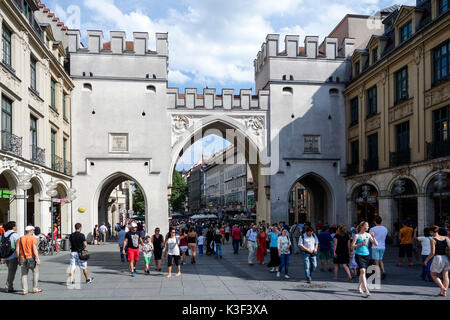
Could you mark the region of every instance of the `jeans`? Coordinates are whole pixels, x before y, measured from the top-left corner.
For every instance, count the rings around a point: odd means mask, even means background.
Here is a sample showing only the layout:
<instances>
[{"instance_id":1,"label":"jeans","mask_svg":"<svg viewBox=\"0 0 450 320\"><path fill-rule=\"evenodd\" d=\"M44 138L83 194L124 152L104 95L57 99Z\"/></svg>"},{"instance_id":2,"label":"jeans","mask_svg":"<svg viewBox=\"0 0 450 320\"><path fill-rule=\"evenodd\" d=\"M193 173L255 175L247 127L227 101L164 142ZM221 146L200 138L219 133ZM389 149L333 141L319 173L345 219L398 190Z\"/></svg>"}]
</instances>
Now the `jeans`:
<instances>
[{"instance_id":1,"label":"jeans","mask_svg":"<svg viewBox=\"0 0 450 320\"><path fill-rule=\"evenodd\" d=\"M199 254L202 255L203 255L203 245L198 245Z\"/></svg>"},{"instance_id":2,"label":"jeans","mask_svg":"<svg viewBox=\"0 0 450 320\"><path fill-rule=\"evenodd\" d=\"M232 241L232 243L233 249L235 254L238 254L239 250L239 248L241 241L240 239L235 240L234 238Z\"/></svg>"},{"instance_id":3,"label":"jeans","mask_svg":"<svg viewBox=\"0 0 450 320\"><path fill-rule=\"evenodd\" d=\"M216 245L216 258L220 257L218 256L222 257L222 244L218 243L214 244Z\"/></svg>"},{"instance_id":4,"label":"jeans","mask_svg":"<svg viewBox=\"0 0 450 320\"><path fill-rule=\"evenodd\" d=\"M13 290L13 285L14 281L18 266L18 262L17 258L13 258L13 259L5 261L8 269L8 272L6 284L6 289L9 290Z\"/></svg>"},{"instance_id":5,"label":"jeans","mask_svg":"<svg viewBox=\"0 0 450 320\"><path fill-rule=\"evenodd\" d=\"M290 254L281 254L280 258L281 262L280 267L279 265L278 271L281 272L284 266L285 270L285 275L288 275L288 266L289 262Z\"/></svg>"},{"instance_id":6,"label":"jeans","mask_svg":"<svg viewBox=\"0 0 450 320\"><path fill-rule=\"evenodd\" d=\"M426 280L433 281L432 276L431 278L430 270L433 259L430 259L427 264L427 266L423 265L423 263L422 264L422 273L421 275L422 279ZM422 255L422 262L425 262L425 261L428 256L429 255Z\"/></svg>"},{"instance_id":7,"label":"jeans","mask_svg":"<svg viewBox=\"0 0 450 320\"><path fill-rule=\"evenodd\" d=\"M35 292L38 288L39 271L39 267L37 264L34 269L31 269L25 266L25 260L21 260L21 275L22 287L23 293L27 293L28 291L28 276L29 270L31 270L33 274L33 292Z\"/></svg>"},{"instance_id":8,"label":"jeans","mask_svg":"<svg viewBox=\"0 0 450 320\"><path fill-rule=\"evenodd\" d=\"M311 256L311 254L303 251L302 254L303 254L303 258L305 271L305 275L307 279L307 280L311 280L311 273L313 273L317 267L317 256Z\"/></svg>"},{"instance_id":9,"label":"jeans","mask_svg":"<svg viewBox=\"0 0 450 320\"><path fill-rule=\"evenodd\" d=\"M125 262L125 255L123 253L123 247L120 247L120 250L121 262Z\"/></svg>"}]
</instances>

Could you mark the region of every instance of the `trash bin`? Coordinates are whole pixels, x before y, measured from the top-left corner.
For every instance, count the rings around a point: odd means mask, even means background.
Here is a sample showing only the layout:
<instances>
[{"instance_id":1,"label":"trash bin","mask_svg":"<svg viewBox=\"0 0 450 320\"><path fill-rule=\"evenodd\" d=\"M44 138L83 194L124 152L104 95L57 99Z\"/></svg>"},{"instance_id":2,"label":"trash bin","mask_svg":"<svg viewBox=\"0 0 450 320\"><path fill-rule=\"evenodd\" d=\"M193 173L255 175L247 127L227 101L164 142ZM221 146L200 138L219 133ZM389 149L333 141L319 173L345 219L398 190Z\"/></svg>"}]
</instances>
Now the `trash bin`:
<instances>
[{"instance_id":1,"label":"trash bin","mask_svg":"<svg viewBox=\"0 0 450 320\"><path fill-rule=\"evenodd\" d=\"M64 251L69 251L70 249L70 242L68 238L62 239L63 242L62 247Z\"/></svg>"}]
</instances>

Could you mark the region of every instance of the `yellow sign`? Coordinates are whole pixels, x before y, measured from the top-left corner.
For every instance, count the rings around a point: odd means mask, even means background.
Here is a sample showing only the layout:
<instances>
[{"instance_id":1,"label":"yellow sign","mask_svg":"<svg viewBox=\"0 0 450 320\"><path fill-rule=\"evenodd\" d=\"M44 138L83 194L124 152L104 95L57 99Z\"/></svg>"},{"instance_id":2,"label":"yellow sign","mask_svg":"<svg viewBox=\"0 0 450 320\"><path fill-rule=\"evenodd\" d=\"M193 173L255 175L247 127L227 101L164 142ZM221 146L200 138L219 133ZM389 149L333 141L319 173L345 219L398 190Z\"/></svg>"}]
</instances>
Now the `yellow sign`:
<instances>
[{"instance_id":1,"label":"yellow sign","mask_svg":"<svg viewBox=\"0 0 450 320\"><path fill-rule=\"evenodd\" d=\"M87 210L83 207L79 207L78 210L80 213L83 213Z\"/></svg>"}]
</instances>

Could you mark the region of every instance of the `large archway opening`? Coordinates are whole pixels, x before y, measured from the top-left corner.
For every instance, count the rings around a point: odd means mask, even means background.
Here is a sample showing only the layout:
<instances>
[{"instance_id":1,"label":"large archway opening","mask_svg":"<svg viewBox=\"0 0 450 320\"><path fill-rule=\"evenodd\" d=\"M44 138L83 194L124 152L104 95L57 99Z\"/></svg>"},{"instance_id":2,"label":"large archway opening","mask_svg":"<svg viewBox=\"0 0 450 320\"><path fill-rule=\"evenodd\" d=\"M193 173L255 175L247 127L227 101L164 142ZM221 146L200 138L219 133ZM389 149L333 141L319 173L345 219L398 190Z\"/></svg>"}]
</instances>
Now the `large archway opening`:
<instances>
[{"instance_id":1,"label":"large archway opening","mask_svg":"<svg viewBox=\"0 0 450 320\"><path fill-rule=\"evenodd\" d=\"M315 228L319 225L328 224L332 219L332 213L333 197L328 183L321 177L313 173L309 173L298 179L291 188L289 194L289 224L291 225L297 222L304 223L308 223Z\"/></svg>"},{"instance_id":2,"label":"large archway opening","mask_svg":"<svg viewBox=\"0 0 450 320\"><path fill-rule=\"evenodd\" d=\"M97 204L98 208L98 215L94 225L99 226L103 224L108 228L109 232L108 237L116 236L115 226L119 224L123 225L129 218L138 221L138 231L147 231L145 222L147 210L147 204L143 189L131 176L123 173L115 173L104 181L101 187Z\"/></svg>"},{"instance_id":3,"label":"large archway opening","mask_svg":"<svg viewBox=\"0 0 450 320\"><path fill-rule=\"evenodd\" d=\"M15 197L16 193L17 179L13 173L5 169L0 175L0 222L4 224L11 220L16 220L16 216L17 210Z\"/></svg>"},{"instance_id":4,"label":"large archway opening","mask_svg":"<svg viewBox=\"0 0 450 320\"><path fill-rule=\"evenodd\" d=\"M178 173L173 173L181 175L186 186L186 194L183 206L175 208L170 200L172 214L190 216L198 214L213 215L226 220L241 217L256 219L258 215L257 207L258 195L258 166L259 160L258 149L244 132L226 121L216 120L205 125L194 132L180 145L179 152L175 154L173 166ZM172 179L172 191L174 187L175 179ZM260 220L266 220L263 214Z\"/></svg>"},{"instance_id":5,"label":"large archway opening","mask_svg":"<svg viewBox=\"0 0 450 320\"><path fill-rule=\"evenodd\" d=\"M418 227L418 216L417 189L415 183L411 179L405 178L395 180L393 185L391 191L394 201L394 205L392 209L393 215L393 220L394 228L397 232L401 226L401 221L407 221L413 225ZM396 184L401 187L401 192L396 192Z\"/></svg>"},{"instance_id":6,"label":"large archway opening","mask_svg":"<svg viewBox=\"0 0 450 320\"><path fill-rule=\"evenodd\" d=\"M378 191L373 185L369 184L364 184L359 186L353 191L352 196L352 201L355 209L353 212L353 223L359 223L363 221L367 221L371 227L374 223L375 217L379 215L378 195Z\"/></svg>"},{"instance_id":7,"label":"large archway opening","mask_svg":"<svg viewBox=\"0 0 450 320\"><path fill-rule=\"evenodd\" d=\"M428 222L435 225L444 226L445 222L450 220L450 175L449 171L444 173L436 173L429 181L426 187L426 193L428 197L428 211L430 215Z\"/></svg>"}]
</instances>

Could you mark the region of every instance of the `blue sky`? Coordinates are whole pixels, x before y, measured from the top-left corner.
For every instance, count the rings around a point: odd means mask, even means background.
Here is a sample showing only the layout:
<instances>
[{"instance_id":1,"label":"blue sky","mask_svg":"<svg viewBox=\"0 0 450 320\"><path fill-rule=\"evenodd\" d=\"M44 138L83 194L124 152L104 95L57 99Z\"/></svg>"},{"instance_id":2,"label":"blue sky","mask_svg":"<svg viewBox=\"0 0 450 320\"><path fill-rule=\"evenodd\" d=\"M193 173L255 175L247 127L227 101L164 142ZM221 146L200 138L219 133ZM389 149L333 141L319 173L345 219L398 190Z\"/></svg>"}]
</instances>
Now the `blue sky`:
<instances>
[{"instance_id":1,"label":"blue sky","mask_svg":"<svg viewBox=\"0 0 450 320\"><path fill-rule=\"evenodd\" d=\"M154 32L169 32L169 87L180 87L180 92L184 92L184 88L197 88L200 93L204 87L216 88L218 93L224 88L234 88L236 93L241 89L254 89L253 61L268 33L280 33L283 40L285 34L299 34L301 44L306 35L319 35L321 40L330 32L345 15L350 13L372 15L380 9L395 4L415 4L415 0L225 0L77 0L40 0L70 28L81 30L83 39L88 29L103 30L105 42L109 40L109 30L127 31L127 39L132 40L132 32L137 31L150 32L150 49L155 49ZM201 160L201 152L186 152L176 169L187 168ZM212 154L223 147L223 143L218 139L208 139L198 143L204 146L204 153Z\"/></svg>"}]
</instances>

